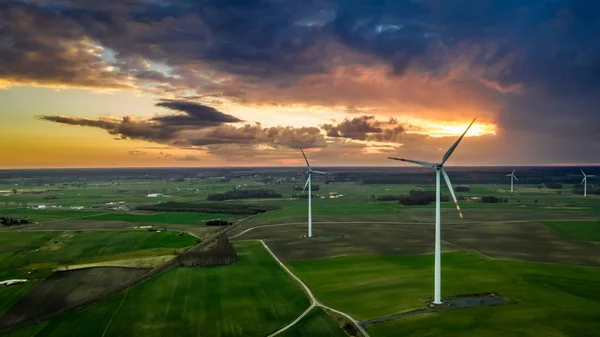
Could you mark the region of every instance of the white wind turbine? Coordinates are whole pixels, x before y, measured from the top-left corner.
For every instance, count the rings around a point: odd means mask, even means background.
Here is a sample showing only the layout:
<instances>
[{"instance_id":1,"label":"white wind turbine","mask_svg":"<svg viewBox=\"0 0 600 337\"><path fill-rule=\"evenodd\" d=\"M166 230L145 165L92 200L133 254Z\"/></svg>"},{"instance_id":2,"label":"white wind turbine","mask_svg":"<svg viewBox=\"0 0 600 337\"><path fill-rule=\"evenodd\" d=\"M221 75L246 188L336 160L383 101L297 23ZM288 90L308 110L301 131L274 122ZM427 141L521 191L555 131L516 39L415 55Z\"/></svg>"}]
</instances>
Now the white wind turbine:
<instances>
[{"instance_id":1,"label":"white wind turbine","mask_svg":"<svg viewBox=\"0 0 600 337\"><path fill-rule=\"evenodd\" d=\"M447 161L469 129L475 121L474 119L463 134L458 139L449 149L445 154L440 163L433 163L406 159L390 157L388 159L398 160L413 163L421 166L434 168L436 171L436 207L435 230L435 255L434 278L434 304L441 304L441 253L440 202L440 175L443 175L456 206L461 220L463 217L449 178L443 167L444 163Z\"/></svg>"},{"instance_id":2,"label":"white wind turbine","mask_svg":"<svg viewBox=\"0 0 600 337\"><path fill-rule=\"evenodd\" d=\"M593 175L587 175L580 169L584 177L581 183L582 184L584 184L584 197L588 196L587 195L587 178L590 177L596 177Z\"/></svg>"},{"instance_id":3,"label":"white wind turbine","mask_svg":"<svg viewBox=\"0 0 600 337\"><path fill-rule=\"evenodd\" d=\"M515 171L515 170L514 168L511 174L508 174L505 176L509 177L507 176L511 177L511 194L513 191L513 179L519 181L517 177L514 175Z\"/></svg>"},{"instance_id":4,"label":"white wind turbine","mask_svg":"<svg viewBox=\"0 0 600 337\"><path fill-rule=\"evenodd\" d=\"M312 169L302 149L301 150L303 155L306 162L307 168L307 172L308 177L304 186L303 191L308 187L308 237L312 237L312 209L311 211L312 203L312 195L311 190L312 192L311 178L313 173L326 175L328 173L321 171L316 171Z\"/></svg>"}]
</instances>

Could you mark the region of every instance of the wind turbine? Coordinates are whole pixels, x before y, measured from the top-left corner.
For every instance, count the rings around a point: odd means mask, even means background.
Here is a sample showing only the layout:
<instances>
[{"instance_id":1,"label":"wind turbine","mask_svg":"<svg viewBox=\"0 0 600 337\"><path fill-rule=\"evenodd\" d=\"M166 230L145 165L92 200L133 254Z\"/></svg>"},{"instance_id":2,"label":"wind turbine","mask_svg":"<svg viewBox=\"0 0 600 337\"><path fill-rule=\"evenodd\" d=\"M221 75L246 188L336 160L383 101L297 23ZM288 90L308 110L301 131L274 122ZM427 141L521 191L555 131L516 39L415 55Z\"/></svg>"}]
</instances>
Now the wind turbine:
<instances>
[{"instance_id":1,"label":"wind turbine","mask_svg":"<svg viewBox=\"0 0 600 337\"><path fill-rule=\"evenodd\" d=\"M584 177L581 183L579 184L584 184L584 197L588 196L587 195L587 178L590 177L596 177L593 175L587 175L580 169Z\"/></svg>"},{"instance_id":2,"label":"wind turbine","mask_svg":"<svg viewBox=\"0 0 600 337\"><path fill-rule=\"evenodd\" d=\"M301 150L303 155L306 162L307 168L307 172L308 177L304 186L303 191L308 187L308 237L312 237L312 209L311 211L312 203L312 196L311 189L312 191L311 178L313 173L318 174L322 174L326 175L328 173L321 171L316 171L312 169L302 149Z\"/></svg>"},{"instance_id":3,"label":"wind turbine","mask_svg":"<svg viewBox=\"0 0 600 337\"><path fill-rule=\"evenodd\" d=\"M443 175L456 206L461 220L463 217L449 178L443 167L444 164L454 151L476 119L474 119L463 134L458 139L448 150L443 157L440 163L433 163L406 159L391 157L388 158L390 159L413 163L421 166L433 168L436 170L436 206L435 229L435 255L434 278L434 299L433 303L438 305L442 303L441 298L441 251L440 204L440 175Z\"/></svg>"},{"instance_id":4,"label":"wind turbine","mask_svg":"<svg viewBox=\"0 0 600 337\"><path fill-rule=\"evenodd\" d=\"M513 169L512 173L505 176L510 176L511 178L511 193L513 193L513 179L517 180L518 181L519 181L517 177L514 175L515 169Z\"/></svg>"}]
</instances>

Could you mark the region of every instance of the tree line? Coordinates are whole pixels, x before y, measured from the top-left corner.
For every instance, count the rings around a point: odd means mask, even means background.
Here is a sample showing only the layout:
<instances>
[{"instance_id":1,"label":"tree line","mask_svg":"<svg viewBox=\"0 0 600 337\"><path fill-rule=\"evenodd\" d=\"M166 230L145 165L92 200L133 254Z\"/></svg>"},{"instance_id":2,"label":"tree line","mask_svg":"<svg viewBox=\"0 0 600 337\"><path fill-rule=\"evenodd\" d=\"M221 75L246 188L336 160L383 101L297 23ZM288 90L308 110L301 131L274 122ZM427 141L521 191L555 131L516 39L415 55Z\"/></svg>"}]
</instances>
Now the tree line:
<instances>
[{"instance_id":1,"label":"tree line","mask_svg":"<svg viewBox=\"0 0 600 337\"><path fill-rule=\"evenodd\" d=\"M228 191L221 193L212 193L207 195L207 200L212 201L234 200L237 199L263 198L281 198L282 194L273 190L269 189L238 189L234 190Z\"/></svg>"},{"instance_id":2,"label":"tree line","mask_svg":"<svg viewBox=\"0 0 600 337\"><path fill-rule=\"evenodd\" d=\"M299 199L308 199L308 194L306 193L302 193L304 194L292 194L292 198ZM321 198L320 197L320 195L315 194L311 194L311 199Z\"/></svg>"},{"instance_id":3,"label":"tree line","mask_svg":"<svg viewBox=\"0 0 600 337\"><path fill-rule=\"evenodd\" d=\"M205 223L206 226L227 226L232 225L232 222L231 222L224 220L218 219L216 220L210 220Z\"/></svg>"},{"instance_id":4,"label":"tree line","mask_svg":"<svg viewBox=\"0 0 600 337\"><path fill-rule=\"evenodd\" d=\"M166 202L150 205L144 205L136 207L137 210L161 212L194 212L201 213L222 214L245 215L252 215L262 213L271 210L277 209L280 207L274 206L243 204L211 203L206 202L202 203L176 202Z\"/></svg>"},{"instance_id":5,"label":"tree line","mask_svg":"<svg viewBox=\"0 0 600 337\"><path fill-rule=\"evenodd\" d=\"M15 225L19 225L28 224L31 222L28 219L24 218L8 216L0 216L0 224L7 227Z\"/></svg>"},{"instance_id":6,"label":"tree line","mask_svg":"<svg viewBox=\"0 0 600 337\"><path fill-rule=\"evenodd\" d=\"M187 251L178 255L173 261L173 265L180 266L190 267L197 266L216 266L234 263L238 257L235 250L224 233L219 235L214 244L208 249L201 251Z\"/></svg>"},{"instance_id":7,"label":"tree line","mask_svg":"<svg viewBox=\"0 0 600 337\"><path fill-rule=\"evenodd\" d=\"M319 191L320 189L320 185L315 185L311 184L311 191ZM299 191L303 191L304 190L304 186L295 186L294 185L293 190Z\"/></svg>"}]
</instances>

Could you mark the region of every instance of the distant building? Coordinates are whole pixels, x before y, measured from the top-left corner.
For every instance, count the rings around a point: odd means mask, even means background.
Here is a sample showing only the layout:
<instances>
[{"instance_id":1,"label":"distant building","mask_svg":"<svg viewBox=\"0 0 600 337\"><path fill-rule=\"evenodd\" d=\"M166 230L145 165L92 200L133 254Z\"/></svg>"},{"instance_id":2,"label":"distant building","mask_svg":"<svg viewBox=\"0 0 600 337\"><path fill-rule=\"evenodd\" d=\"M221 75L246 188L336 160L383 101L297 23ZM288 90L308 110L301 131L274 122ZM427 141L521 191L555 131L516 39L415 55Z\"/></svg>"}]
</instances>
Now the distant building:
<instances>
[{"instance_id":1,"label":"distant building","mask_svg":"<svg viewBox=\"0 0 600 337\"><path fill-rule=\"evenodd\" d=\"M147 197L164 197L164 194L160 193L151 193L153 194L148 194Z\"/></svg>"}]
</instances>

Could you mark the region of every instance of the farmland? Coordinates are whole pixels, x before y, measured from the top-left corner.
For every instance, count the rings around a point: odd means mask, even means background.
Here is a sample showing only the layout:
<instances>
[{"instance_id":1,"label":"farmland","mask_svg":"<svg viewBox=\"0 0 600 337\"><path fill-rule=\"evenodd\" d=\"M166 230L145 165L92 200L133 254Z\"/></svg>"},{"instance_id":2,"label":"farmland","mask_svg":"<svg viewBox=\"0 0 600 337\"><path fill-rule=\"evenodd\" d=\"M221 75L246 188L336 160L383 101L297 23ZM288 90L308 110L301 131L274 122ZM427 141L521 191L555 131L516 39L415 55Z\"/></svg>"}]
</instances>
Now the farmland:
<instances>
[{"instance_id":1,"label":"farmland","mask_svg":"<svg viewBox=\"0 0 600 337\"><path fill-rule=\"evenodd\" d=\"M126 268L104 267L102 268L92 268L55 272L31 290L0 317L1 322L8 325L30 320L52 313L82 301L103 295L107 290L147 273L150 269Z\"/></svg>"},{"instance_id":2,"label":"farmland","mask_svg":"<svg viewBox=\"0 0 600 337\"><path fill-rule=\"evenodd\" d=\"M49 274L53 268L66 265L115 259L123 259L127 257L153 256L159 254L172 254L174 250L179 250L195 243L195 238L188 235L180 235L173 231L162 232L134 231L129 231L44 231L26 232L6 231L2 232L1 250L9 254L0 263L0 275L3 279L14 278L43 278Z\"/></svg>"},{"instance_id":3,"label":"farmland","mask_svg":"<svg viewBox=\"0 0 600 337\"><path fill-rule=\"evenodd\" d=\"M9 178L0 190L10 191L16 182L18 192L0 195L0 215L27 217L34 223L0 229L0 278L28 278L30 282L0 289L1 312L14 317L45 289L58 307L75 299L59 292L58 276L67 271L73 276L63 278L63 282L83 282L71 296L83 297L100 293L104 282L93 270L134 272L135 268L151 268L161 265L185 249L222 229L205 225L208 220L240 221L228 234L240 258L228 266L171 268L90 306L9 333L8 336L62 336L65 332L96 335L164 335L168 331L178 335L195 335L201 331L216 336L266 336L293 321L310 306L307 297L291 277L282 270L255 240L261 240L304 282L322 304L345 313L360 321L422 308L432 293L434 205L404 206L395 201L380 201L380 197L406 195L412 190L433 191L433 175L417 170L341 170L327 184L322 176L314 179L313 222L314 238L306 239L306 199L294 199L305 180L292 169L270 169L266 174L247 169L231 173L222 169L198 178L196 171L174 171L153 177L152 169L141 178L124 178L128 171L86 177L87 185L53 182L56 178ZM442 296L495 292L513 301L510 305L432 312L366 326L369 336L508 335L584 336L598 334L598 299L593 296L595 284L600 281L600 198L594 194L585 198L575 192L580 179L558 170L532 169L523 173L524 178L510 194L510 185L493 169L470 172L463 168L448 171L455 185L469 188L458 193L465 219L461 221L452 202L442 202ZM345 335L338 322L318 305L279 336ZM207 200L208 194L249 195L251 189L270 189L272 198L215 201ZM544 180L563 181L561 188L544 186ZM499 203L481 202L483 196L498 198ZM98 289L91 286L94 277L100 280ZM146 225L167 231L149 232ZM162 193L165 197L147 197L151 193ZM121 175L120 179L110 179L110 174ZM129 279L124 274L113 281ZM37 205L47 205L42 209L31 208Z\"/></svg>"},{"instance_id":4,"label":"farmland","mask_svg":"<svg viewBox=\"0 0 600 337\"><path fill-rule=\"evenodd\" d=\"M405 319L409 326L405 331L404 322L375 324L368 329L372 336L385 336L401 327L409 336L421 336L442 331L455 331L452 336L459 336L468 331L487 335L486 331L501 331L510 335L536 336L541 327L548 335L591 336L600 329L597 319L600 301L594 290L600 275L600 269L571 266L485 259L473 253L455 252L443 254L443 294L450 295L495 291L518 303L499 307L467 309L430 314L419 317ZM433 278L431 267L432 256L374 256L364 255L289 262L291 267L309 286L323 302L336 309L347 312L361 319L373 318L406 311L424 306L426 299L430 297ZM432 328L438 322L440 318L443 326ZM562 317L561 322L554 321L554 317ZM552 326L543 322L553 321Z\"/></svg>"},{"instance_id":5,"label":"farmland","mask_svg":"<svg viewBox=\"0 0 600 337\"><path fill-rule=\"evenodd\" d=\"M343 337L347 336L336 321L320 308L315 308L310 311L310 313L300 320L296 325L280 334L283 337L305 337L320 336Z\"/></svg>"},{"instance_id":6,"label":"farmland","mask_svg":"<svg viewBox=\"0 0 600 337\"><path fill-rule=\"evenodd\" d=\"M117 336L143 334L148 337L167 333L180 336L195 336L199 334L214 336L263 336L292 320L308 307L308 300L298 285L293 282L273 260L258 242L237 243L235 247L240 257L237 263L229 266L209 268L174 268L103 302L88 308L36 326L27 328L23 331L17 331L7 336L18 336L23 333L39 336L64 336L65 332L85 331L87 325L95 321L93 331L106 332L106 336Z\"/></svg>"}]
</instances>

